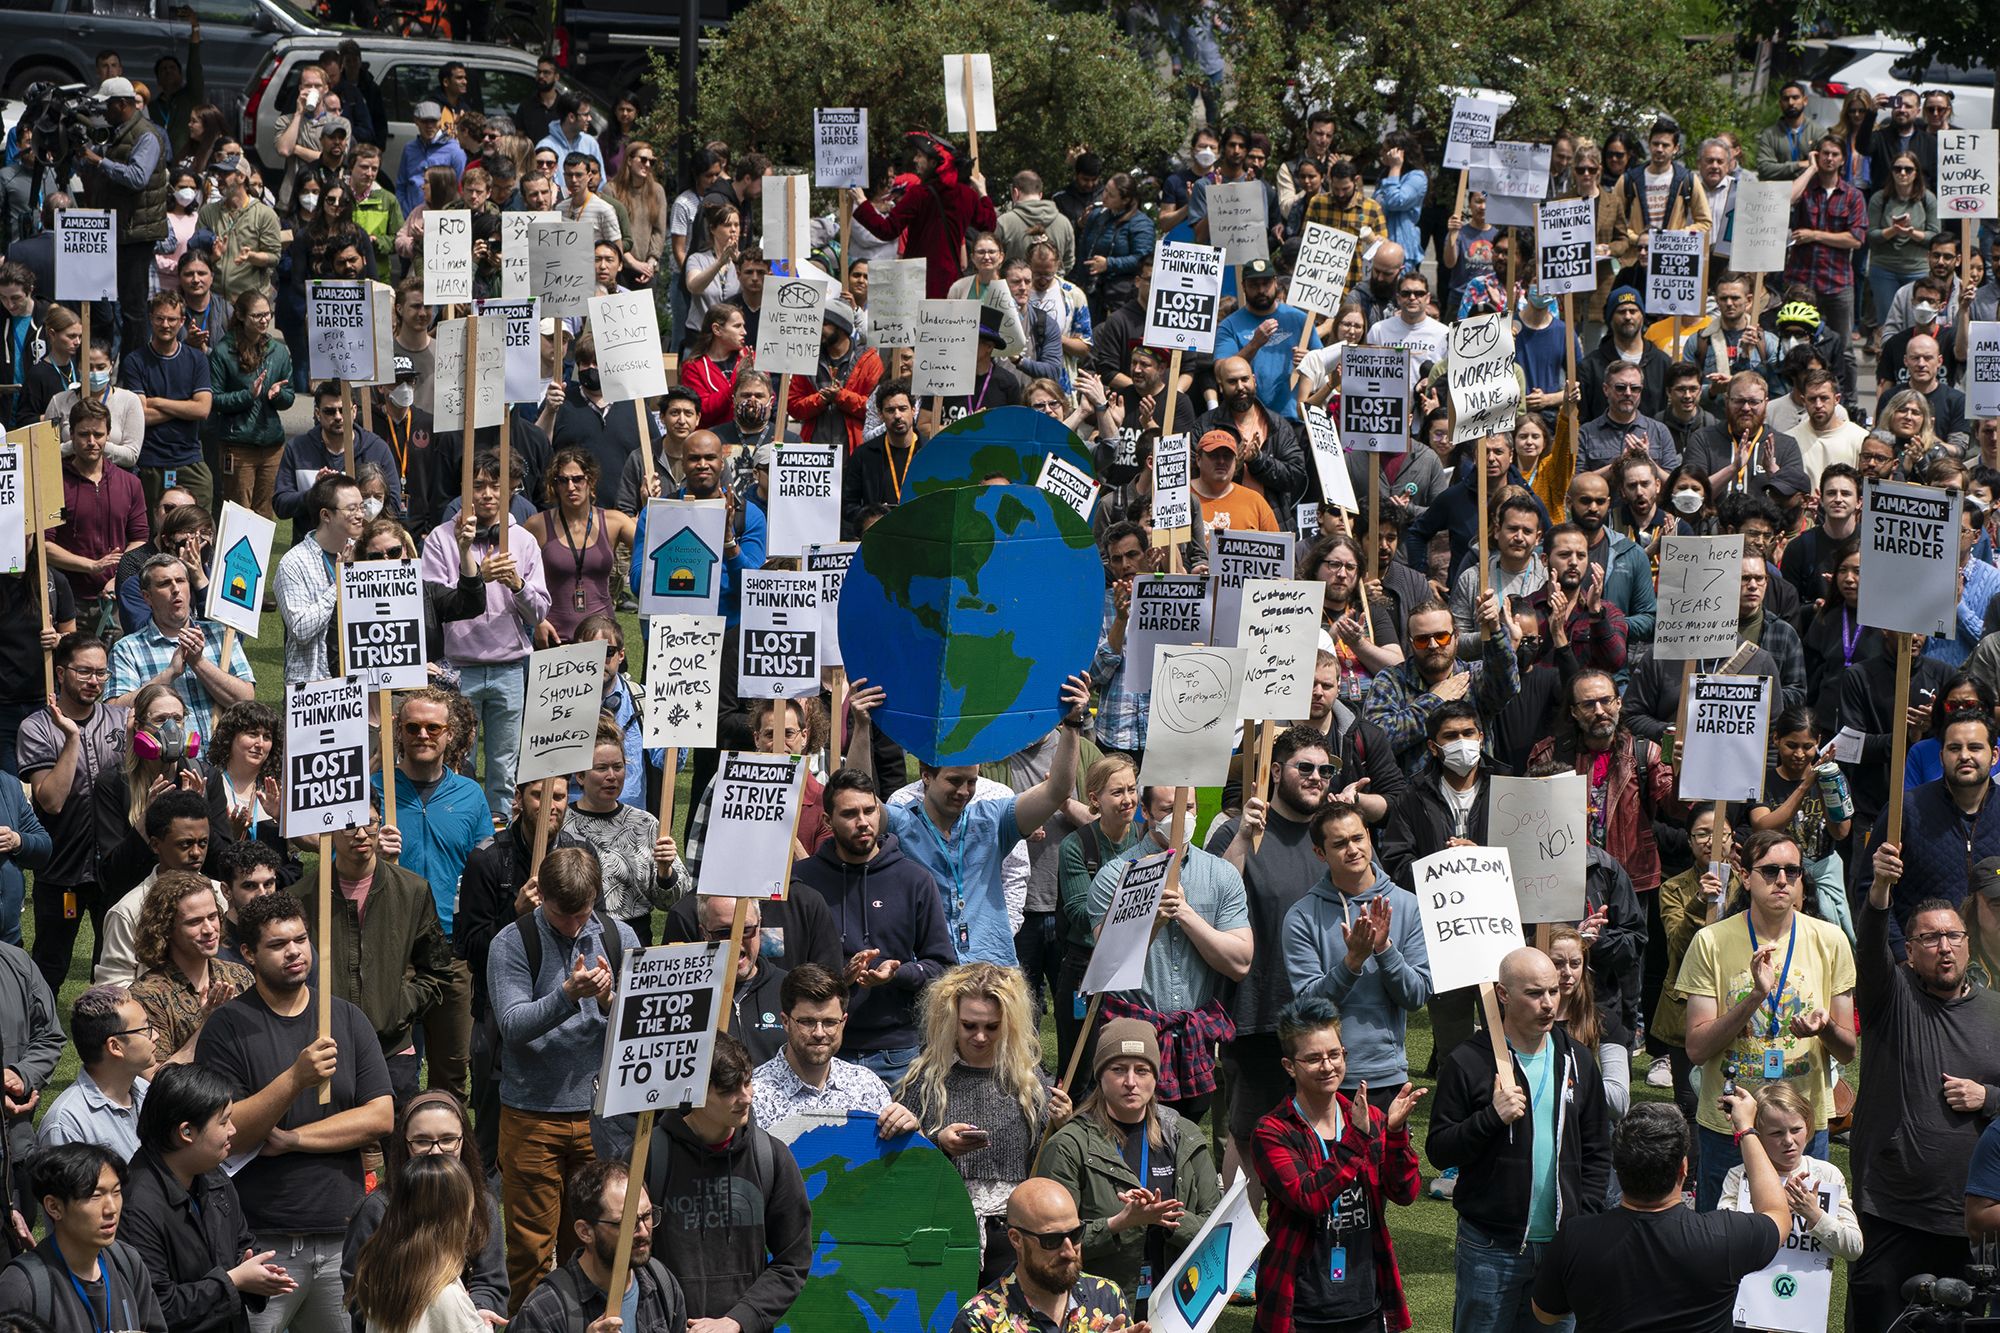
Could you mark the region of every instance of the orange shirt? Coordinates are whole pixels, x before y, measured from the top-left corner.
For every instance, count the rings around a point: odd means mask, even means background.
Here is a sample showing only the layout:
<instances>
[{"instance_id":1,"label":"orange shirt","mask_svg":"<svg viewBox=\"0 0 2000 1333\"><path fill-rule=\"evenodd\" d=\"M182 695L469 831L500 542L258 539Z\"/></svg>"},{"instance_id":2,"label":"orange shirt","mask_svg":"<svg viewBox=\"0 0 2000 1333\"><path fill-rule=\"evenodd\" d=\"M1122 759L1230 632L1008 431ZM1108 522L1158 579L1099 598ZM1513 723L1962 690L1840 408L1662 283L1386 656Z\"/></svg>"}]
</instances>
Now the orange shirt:
<instances>
[{"instance_id":1,"label":"orange shirt","mask_svg":"<svg viewBox=\"0 0 2000 1333\"><path fill-rule=\"evenodd\" d=\"M1224 526L1235 531L1280 532L1281 528L1270 505L1263 496L1242 485L1232 483L1230 490L1218 499L1210 499L1194 492L1195 497L1200 503L1205 523L1210 526ZM1218 515L1227 515L1227 519L1218 524Z\"/></svg>"}]
</instances>

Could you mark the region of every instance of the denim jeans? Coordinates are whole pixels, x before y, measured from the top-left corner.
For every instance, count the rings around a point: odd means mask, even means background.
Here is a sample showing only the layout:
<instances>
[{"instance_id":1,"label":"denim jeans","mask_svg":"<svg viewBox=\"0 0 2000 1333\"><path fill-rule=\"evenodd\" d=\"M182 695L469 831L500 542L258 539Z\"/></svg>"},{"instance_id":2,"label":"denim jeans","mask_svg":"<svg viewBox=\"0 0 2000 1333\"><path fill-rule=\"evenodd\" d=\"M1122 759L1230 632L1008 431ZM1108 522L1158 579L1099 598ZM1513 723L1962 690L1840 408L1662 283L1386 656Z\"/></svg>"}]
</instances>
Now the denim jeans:
<instances>
[{"instance_id":1,"label":"denim jeans","mask_svg":"<svg viewBox=\"0 0 2000 1333\"><path fill-rule=\"evenodd\" d=\"M1574 1318L1566 1318L1553 1325L1542 1325L1532 1312L1532 1286L1547 1242L1529 1242L1520 1250L1460 1217L1454 1249L1456 1280L1452 1326L1454 1333L1539 1333L1543 1328L1574 1329Z\"/></svg>"},{"instance_id":2,"label":"denim jeans","mask_svg":"<svg viewBox=\"0 0 2000 1333\"><path fill-rule=\"evenodd\" d=\"M1903 273L1887 269L1879 263L1875 263L1868 269L1867 284L1874 303L1871 323L1878 326L1884 322L1895 297L1902 287L1923 275L1923 271L1912 273Z\"/></svg>"},{"instance_id":3,"label":"denim jeans","mask_svg":"<svg viewBox=\"0 0 2000 1333\"><path fill-rule=\"evenodd\" d=\"M1723 1183L1730 1169L1743 1161L1740 1151L1732 1136L1697 1125L1699 1156L1696 1187L1696 1210L1702 1212L1713 1211L1718 1205ZM1809 1142L1803 1155L1821 1160L1828 1160L1829 1144L1828 1130L1821 1128Z\"/></svg>"},{"instance_id":4,"label":"denim jeans","mask_svg":"<svg viewBox=\"0 0 2000 1333\"><path fill-rule=\"evenodd\" d=\"M514 775L525 692L526 660L501 664L461 664L460 669L460 691L478 712L485 751L482 784L490 809L497 817L506 818L510 814L514 791Z\"/></svg>"},{"instance_id":5,"label":"denim jeans","mask_svg":"<svg viewBox=\"0 0 2000 1333\"><path fill-rule=\"evenodd\" d=\"M293 1333L350 1333L341 1268L345 1233L292 1233L260 1230L254 1234L253 1251L276 1251L272 1262L283 1269L299 1284L292 1292L269 1297L265 1309L248 1315L252 1333L274 1333L288 1329Z\"/></svg>"},{"instance_id":6,"label":"denim jeans","mask_svg":"<svg viewBox=\"0 0 2000 1333\"><path fill-rule=\"evenodd\" d=\"M889 1088L893 1094L918 1053L918 1047L911 1046L854 1054L849 1057L856 1063L878 1075Z\"/></svg>"}]
</instances>

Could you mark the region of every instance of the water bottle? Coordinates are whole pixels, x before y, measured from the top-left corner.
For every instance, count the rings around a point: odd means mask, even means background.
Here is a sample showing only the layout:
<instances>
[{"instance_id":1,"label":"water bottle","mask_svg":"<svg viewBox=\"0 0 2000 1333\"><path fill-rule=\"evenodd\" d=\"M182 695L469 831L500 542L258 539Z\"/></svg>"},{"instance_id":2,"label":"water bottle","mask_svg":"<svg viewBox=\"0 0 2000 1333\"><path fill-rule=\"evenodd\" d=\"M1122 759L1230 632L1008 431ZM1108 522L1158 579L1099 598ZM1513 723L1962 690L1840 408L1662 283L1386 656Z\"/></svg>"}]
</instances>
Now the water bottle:
<instances>
[{"instance_id":1,"label":"water bottle","mask_svg":"<svg viewBox=\"0 0 2000 1333\"><path fill-rule=\"evenodd\" d=\"M1816 772L1829 822L1836 823L1853 818L1854 806L1848 784L1838 763L1830 761L1816 766Z\"/></svg>"}]
</instances>

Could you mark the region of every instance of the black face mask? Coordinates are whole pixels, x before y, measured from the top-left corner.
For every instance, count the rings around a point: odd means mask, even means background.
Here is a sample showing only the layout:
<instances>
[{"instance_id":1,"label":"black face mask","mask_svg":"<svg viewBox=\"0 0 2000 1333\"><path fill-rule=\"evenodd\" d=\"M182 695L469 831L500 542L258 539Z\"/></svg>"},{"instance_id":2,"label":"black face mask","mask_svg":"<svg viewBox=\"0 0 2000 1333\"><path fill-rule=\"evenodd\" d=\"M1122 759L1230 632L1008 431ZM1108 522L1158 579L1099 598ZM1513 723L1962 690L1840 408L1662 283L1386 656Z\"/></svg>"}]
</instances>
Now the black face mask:
<instances>
[{"instance_id":1,"label":"black face mask","mask_svg":"<svg viewBox=\"0 0 2000 1333\"><path fill-rule=\"evenodd\" d=\"M1524 636L1517 641L1516 648L1517 660L1523 664L1531 664L1540 661L1546 647L1546 640L1540 636Z\"/></svg>"},{"instance_id":2,"label":"black face mask","mask_svg":"<svg viewBox=\"0 0 2000 1333\"><path fill-rule=\"evenodd\" d=\"M601 391L601 377L599 369L595 367L585 367L577 369L577 381L580 388L593 393Z\"/></svg>"}]
</instances>

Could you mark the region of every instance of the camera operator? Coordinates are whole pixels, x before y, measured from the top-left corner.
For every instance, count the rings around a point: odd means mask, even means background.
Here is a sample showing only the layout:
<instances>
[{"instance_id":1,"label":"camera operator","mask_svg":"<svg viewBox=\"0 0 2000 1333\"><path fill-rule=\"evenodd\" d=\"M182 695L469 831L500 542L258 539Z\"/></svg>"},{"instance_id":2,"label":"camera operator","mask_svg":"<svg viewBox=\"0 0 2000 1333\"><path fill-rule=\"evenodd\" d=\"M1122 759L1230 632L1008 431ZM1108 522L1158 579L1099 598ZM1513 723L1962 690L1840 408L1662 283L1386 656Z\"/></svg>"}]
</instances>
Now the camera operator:
<instances>
[{"instance_id":1,"label":"camera operator","mask_svg":"<svg viewBox=\"0 0 2000 1333\"><path fill-rule=\"evenodd\" d=\"M84 142L78 166L84 181L86 207L112 209L116 214L117 248L117 285L125 348L146 342L145 303L148 295L154 244L167 236L169 146L162 128L141 113L132 83L124 77L112 77L101 83L96 96L103 103L111 134L101 146Z\"/></svg>"}]
</instances>

